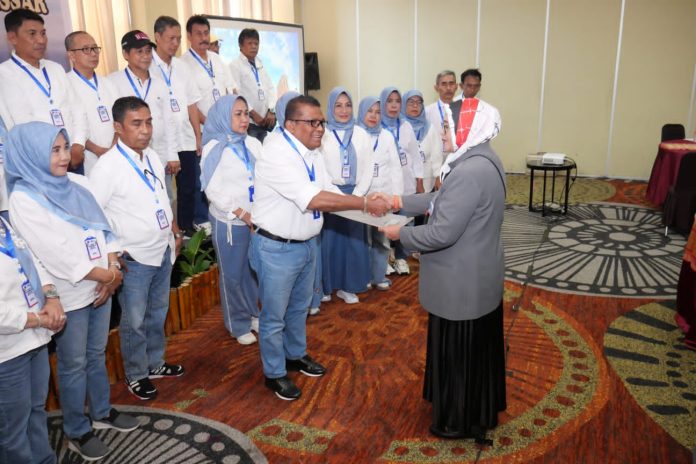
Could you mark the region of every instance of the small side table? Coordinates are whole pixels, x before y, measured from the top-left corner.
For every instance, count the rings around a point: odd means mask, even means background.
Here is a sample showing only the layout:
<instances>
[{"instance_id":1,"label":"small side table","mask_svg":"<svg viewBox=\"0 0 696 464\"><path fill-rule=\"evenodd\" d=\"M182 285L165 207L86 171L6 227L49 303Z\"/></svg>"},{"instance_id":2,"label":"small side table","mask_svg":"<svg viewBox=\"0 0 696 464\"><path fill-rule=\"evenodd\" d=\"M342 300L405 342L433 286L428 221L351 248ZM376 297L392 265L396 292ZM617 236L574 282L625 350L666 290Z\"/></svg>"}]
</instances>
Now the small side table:
<instances>
[{"instance_id":1,"label":"small side table","mask_svg":"<svg viewBox=\"0 0 696 464\"><path fill-rule=\"evenodd\" d=\"M564 204L562 210L563 215L567 214L568 202L570 171L576 167L576 163L567 158L562 165L544 164L540 160L530 161L527 162L527 168L531 170L529 196L529 211L536 212L541 211L543 217L547 211L546 209L547 173L551 173L552 182L551 189L551 200L552 202L555 194L555 188L556 174L560 172L565 172ZM544 180L543 184L542 203L540 208L535 208L532 202L533 198L534 180L535 171L543 171Z\"/></svg>"}]
</instances>

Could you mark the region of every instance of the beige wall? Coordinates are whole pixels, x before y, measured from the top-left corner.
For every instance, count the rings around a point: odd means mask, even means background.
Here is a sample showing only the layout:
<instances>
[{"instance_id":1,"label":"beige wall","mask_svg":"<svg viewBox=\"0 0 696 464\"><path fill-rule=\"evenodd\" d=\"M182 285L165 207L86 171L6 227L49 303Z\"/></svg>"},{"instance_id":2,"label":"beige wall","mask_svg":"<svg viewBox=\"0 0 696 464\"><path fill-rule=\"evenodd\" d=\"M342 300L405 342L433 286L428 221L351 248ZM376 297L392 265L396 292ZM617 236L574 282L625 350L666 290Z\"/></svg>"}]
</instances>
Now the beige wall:
<instances>
[{"instance_id":1,"label":"beige wall","mask_svg":"<svg viewBox=\"0 0 696 464\"><path fill-rule=\"evenodd\" d=\"M354 98L374 94L387 85L395 85L404 90L417 86L433 100L432 81L439 70L452 67L457 73L478 64L484 75L481 97L500 108L504 128L494 144L509 171L523 171L525 154L539 150L566 152L578 161L580 175L647 178L653 163L662 124L675 121L687 125L692 110L691 132L696 119L696 104L691 99L696 60L696 0L625 0L625 14L621 15L622 0L391 0L295 0L296 20L304 25L306 51L318 51L322 89L314 93L323 103L332 86L344 85L353 91ZM619 30L624 19L616 91L614 86ZM611 105L615 100L613 126ZM480 28L477 18L480 4ZM547 5L549 21L546 29Z\"/></svg>"}]
</instances>

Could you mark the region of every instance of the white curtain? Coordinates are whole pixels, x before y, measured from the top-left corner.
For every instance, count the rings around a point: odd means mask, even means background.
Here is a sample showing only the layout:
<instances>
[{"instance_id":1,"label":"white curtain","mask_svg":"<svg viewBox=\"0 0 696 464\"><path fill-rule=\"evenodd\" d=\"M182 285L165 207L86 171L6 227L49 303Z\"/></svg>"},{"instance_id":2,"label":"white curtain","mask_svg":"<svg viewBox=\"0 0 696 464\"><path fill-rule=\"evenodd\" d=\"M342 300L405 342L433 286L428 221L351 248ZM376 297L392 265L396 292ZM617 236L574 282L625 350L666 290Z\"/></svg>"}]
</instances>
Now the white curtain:
<instances>
[{"instance_id":1,"label":"white curtain","mask_svg":"<svg viewBox=\"0 0 696 464\"><path fill-rule=\"evenodd\" d=\"M177 5L180 22L184 23L192 14L203 14L235 17L262 20L272 20L272 0L177 0Z\"/></svg>"}]
</instances>

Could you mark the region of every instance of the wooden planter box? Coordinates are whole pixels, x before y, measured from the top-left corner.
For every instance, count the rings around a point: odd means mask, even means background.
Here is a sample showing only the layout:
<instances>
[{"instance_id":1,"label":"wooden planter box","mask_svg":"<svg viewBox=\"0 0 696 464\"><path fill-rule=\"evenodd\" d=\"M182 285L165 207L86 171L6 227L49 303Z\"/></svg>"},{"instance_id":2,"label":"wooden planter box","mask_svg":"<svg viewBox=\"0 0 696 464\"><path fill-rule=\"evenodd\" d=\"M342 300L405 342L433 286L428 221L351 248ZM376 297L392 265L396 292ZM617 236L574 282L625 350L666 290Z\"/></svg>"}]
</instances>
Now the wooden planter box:
<instances>
[{"instance_id":1,"label":"wooden planter box","mask_svg":"<svg viewBox=\"0 0 696 464\"><path fill-rule=\"evenodd\" d=\"M218 288L219 276L217 264L212 264L209 270L186 279L179 287L170 289L169 309L165 323L165 335L169 337L191 326L196 318L206 313L221 302ZM119 332L118 328L113 328L109 334L106 349L106 367L110 385L125 379L125 375L121 353ZM50 369L49 391L46 404L47 410L60 409L58 385L57 364L56 354L52 353L49 357Z\"/></svg>"}]
</instances>

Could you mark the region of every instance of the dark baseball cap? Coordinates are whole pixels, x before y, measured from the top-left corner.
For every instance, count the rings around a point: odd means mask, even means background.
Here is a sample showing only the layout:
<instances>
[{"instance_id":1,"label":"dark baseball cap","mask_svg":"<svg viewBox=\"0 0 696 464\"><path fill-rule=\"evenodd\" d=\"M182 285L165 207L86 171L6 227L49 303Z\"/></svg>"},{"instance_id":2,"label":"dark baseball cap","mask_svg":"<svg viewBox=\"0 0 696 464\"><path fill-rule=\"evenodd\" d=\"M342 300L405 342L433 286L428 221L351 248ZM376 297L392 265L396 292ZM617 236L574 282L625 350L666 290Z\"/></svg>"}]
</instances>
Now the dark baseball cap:
<instances>
[{"instance_id":1,"label":"dark baseball cap","mask_svg":"<svg viewBox=\"0 0 696 464\"><path fill-rule=\"evenodd\" d=\"M134 30L125 34L122 39L121 42L122 49L127 51L134 48L140 48L146 45L150 45L154 48L157 46L152 42L147 34L139 30Z\"/></svg>"}]
</instances>

